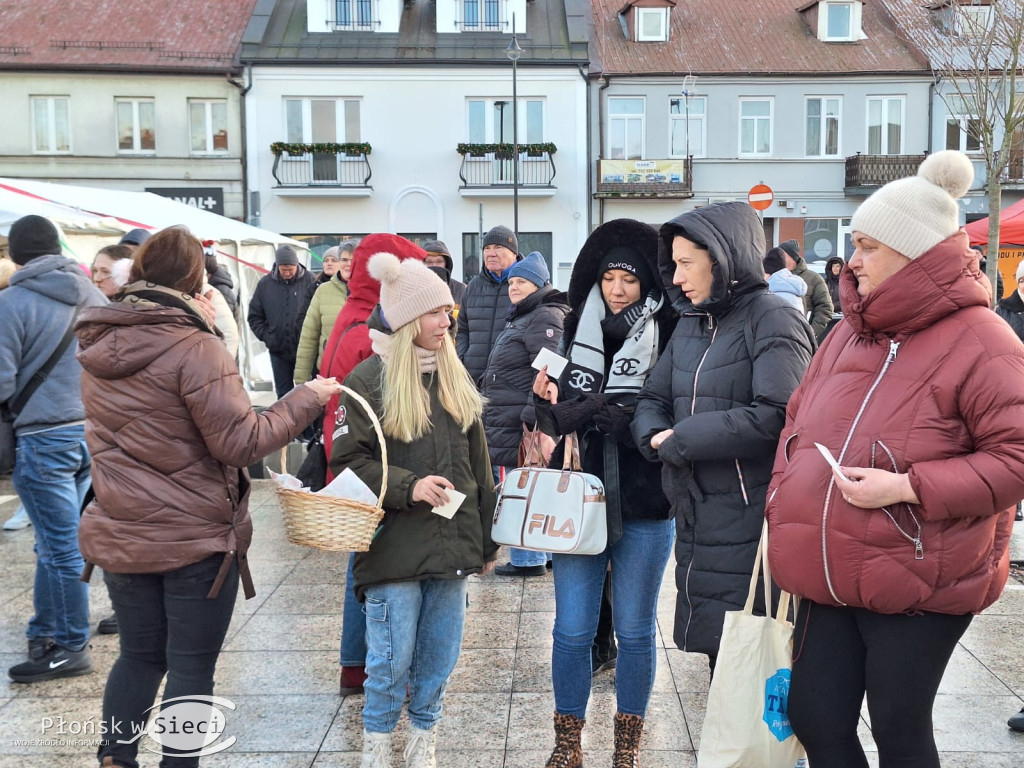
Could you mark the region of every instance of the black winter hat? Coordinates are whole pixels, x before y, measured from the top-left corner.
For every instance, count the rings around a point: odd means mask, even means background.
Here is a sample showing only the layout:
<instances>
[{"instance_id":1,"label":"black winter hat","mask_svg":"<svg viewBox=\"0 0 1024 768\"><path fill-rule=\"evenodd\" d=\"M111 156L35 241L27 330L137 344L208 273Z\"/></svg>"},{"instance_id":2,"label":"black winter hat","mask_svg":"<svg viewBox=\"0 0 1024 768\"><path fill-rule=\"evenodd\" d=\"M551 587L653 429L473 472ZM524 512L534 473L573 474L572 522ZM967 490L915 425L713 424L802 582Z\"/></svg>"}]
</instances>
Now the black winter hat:
<instances>
[{"instance_id":1,"label":"black winter hat","mask_svg":"<svg viewBox=\"0 0 1024 768\"><path fill-rule=\"evenodd\" d=\"M792 239L779 243L778 247L787 253L798 263L801 261L801 257L800 248L797 240Z\"/></svg>"},{"instance_id":2,"label":"black winter hat","mask_svg":"<svg viewBox=\"0 0 1024 768\"><path fill-rule=\"evenodd\" d=\"M781 247L774 247L767 252L763 259L764 270L767 275L772 275L781 270L786 268L784 253Z\"/></svg>"},{"instance_id":3,"label":"black winter hat","mask_svg":"<svg viewBox=\"0 0 1024 768\"><path fill-rule=\"evenodd\" d=\"M295 266L299 264L297 256L292 246L284 244L277 248L275 259L276 266Z\"/></svg>"},{"instance_id":4,"label":"black winter hat","mask_svg":"<svg viewBox=\"0 0 1024 768\"><path fill-rule=\"evenodd\" d=\"M34 215L27 215L17 220L11 225L8 236L8 243L11 260L18 265L24 265L30 260L39 256L62 253L59 233L54 224L42 216Z\"/></svg>"},{"instance_id":5,"label":"black winter hat","mask_svg":"<svg viewBox=\"0 0 1024 768\"><path fill-rule=\"evenodd\" d=\"M135 228L126 233L119 242L119 244L137 246L141 245L151 237L151 233L145 229L139 228Z\"/></svg>"},{"instance_id":6,"label":"black winter hat","mask_svg":"<svg viewBox=\"0 0 1024 768\"><path fill-rule=\"evenodd\" d=\"M629 272L639 280L644 294L655 288L660 288L656 282L647 260L641 252L631 245L623 244L611 247L605 254L598 272L598 280L606 272L612 269L619 269Z\"/></svg>"},{"instance_id":7,"label":"black winter hat","mask_svg":"<svg viewBox=\"0 0 1024 768\"><path fill-rule=\"evenodd\" d=\"M518 254L519 247L517 237L509 228L500 225L494 227L485 234L481 247L482 249L488 245L498 245L506 247L514 253Z\"/></svg>"}]
</instances>

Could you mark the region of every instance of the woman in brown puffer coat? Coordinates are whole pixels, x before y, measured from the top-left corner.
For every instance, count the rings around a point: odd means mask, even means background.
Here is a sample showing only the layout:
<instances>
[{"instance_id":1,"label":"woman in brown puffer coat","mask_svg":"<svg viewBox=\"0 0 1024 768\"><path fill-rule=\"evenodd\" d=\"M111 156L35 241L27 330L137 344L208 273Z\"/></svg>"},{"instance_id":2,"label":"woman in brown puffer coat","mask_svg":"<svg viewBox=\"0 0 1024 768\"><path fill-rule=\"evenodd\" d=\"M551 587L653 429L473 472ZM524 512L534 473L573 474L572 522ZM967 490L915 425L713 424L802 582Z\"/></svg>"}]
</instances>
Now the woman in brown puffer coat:
<instances>
[{"instance_id":1,"label":"woman in brown puffer coat","mask_svg":"<svg viewBox=\"0 0 1024 768\"><path fill-rule=\"evenodd\" d=\"M205 274L202 245L183 228L167 228L150 239L135 253L129 283L111 304L83 311L77 324L87 442L93 458L92 477L96 498L87 508L79 529L80 548L89 566L101 566L120 629L120 654L108 678L102 708L107 737L97 752L103 766L137 767L138 741L162 679L167 675L164 699L208 697L213 693L213 672L232 614L240 578L248 598L254 594L246 556L253 531L248 511L249 479L245 467L295 438L340 388L332 378L297 387L261 414L254 413L233 359L212 326L212 306L198 295ZM192 741L182 734L156 745L163 755L199 752L209 739L210 715ZM175 765L198 765L198 756L178 757Z\"/></svg>"}]
</instances>

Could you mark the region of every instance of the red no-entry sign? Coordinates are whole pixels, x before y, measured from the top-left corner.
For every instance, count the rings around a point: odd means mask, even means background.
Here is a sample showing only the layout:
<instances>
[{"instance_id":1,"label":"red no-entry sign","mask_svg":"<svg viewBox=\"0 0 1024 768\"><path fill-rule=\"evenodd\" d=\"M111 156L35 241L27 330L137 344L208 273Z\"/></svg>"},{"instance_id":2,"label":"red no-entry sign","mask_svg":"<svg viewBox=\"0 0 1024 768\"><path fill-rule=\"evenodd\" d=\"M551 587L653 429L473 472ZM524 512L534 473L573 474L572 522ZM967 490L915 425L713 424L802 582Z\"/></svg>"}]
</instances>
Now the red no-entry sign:
<instances>
[{"instance_id":1,"label":"red no-entry sign","mask_svg":"<svg viewBox=\"0 0 1024 768\"><path fill-rule=\"evenodd\" d=\"M773 190L768 186L763 184L759 184L752 187L748 194L748 203L756 210L764 210L770 207L774 200Z\"/></svg>"}]
</instances>

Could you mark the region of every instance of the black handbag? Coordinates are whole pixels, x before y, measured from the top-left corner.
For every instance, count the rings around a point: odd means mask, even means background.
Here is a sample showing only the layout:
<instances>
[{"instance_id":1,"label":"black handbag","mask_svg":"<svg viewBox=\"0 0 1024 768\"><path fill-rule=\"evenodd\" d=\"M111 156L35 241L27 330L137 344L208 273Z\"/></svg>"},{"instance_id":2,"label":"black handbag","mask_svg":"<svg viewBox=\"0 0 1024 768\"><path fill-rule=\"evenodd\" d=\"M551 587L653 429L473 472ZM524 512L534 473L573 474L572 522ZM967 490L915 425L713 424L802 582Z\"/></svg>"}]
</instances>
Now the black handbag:
<instances>
[{"instance_id":1,"label":"black handbag","mask_svg":"<svg viewBox=\"0 0 1024 768\"><path fill-rule=\"evenodd\" d=\"M295 476L314 493L319 491L326 485L327 461L322 436L322 431L318 430L313 439L308 443L307 454Z\"/></svg>"}]
</instances>

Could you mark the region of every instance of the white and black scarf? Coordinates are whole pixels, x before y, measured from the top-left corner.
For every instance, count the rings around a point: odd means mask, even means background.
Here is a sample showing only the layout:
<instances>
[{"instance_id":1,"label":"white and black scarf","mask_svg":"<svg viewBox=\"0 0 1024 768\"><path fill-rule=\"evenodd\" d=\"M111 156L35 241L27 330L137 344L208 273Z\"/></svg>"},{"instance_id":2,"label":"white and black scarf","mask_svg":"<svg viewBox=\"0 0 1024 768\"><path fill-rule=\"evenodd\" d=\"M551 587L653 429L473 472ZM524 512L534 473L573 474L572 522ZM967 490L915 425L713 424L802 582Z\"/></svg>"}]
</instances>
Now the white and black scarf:
<instances>
[{"instance_id":1,"label":"white and black scarf","mask_svg":"<svg viewBox=\"0 0 1024 768\"><path fill-rule=\"evenodd\" d=\"M573 340L568 353L568 363L560 379L564 400L576 395L602 392L611 395L635 395L640 391L655 363L659 346L659 329L655 316L665 300L660 292L654 293L626 308L615 317L615 325L626 329L623 344L614 356L605 382L605 321L611 319L599 285L595 284L585 300Z\"/></svg>"}]
</instances>

